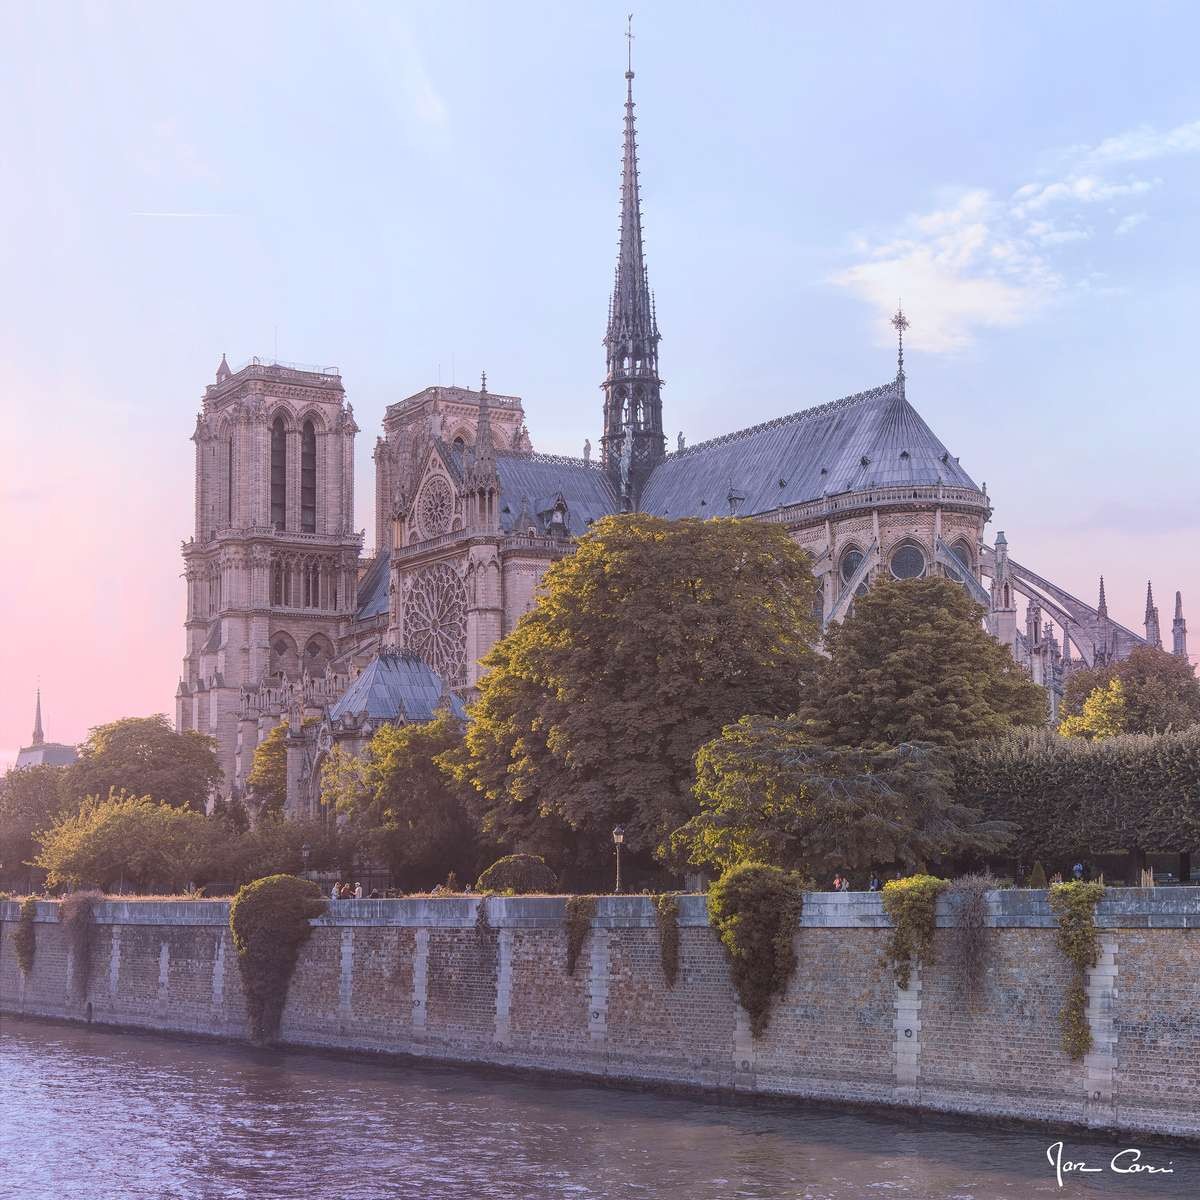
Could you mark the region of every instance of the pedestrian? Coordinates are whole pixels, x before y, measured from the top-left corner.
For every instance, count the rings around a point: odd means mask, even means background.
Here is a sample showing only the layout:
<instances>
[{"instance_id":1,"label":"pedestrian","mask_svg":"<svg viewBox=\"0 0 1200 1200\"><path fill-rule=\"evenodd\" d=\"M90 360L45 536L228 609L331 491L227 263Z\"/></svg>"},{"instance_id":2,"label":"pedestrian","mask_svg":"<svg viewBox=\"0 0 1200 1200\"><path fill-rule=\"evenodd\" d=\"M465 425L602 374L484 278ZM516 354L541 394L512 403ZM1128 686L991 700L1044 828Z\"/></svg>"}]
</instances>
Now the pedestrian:
<instances>
[{"instance_id":1,"label":"pedestrian","mask_svg":"<svg viewBox=\"0 0 1200 1200\"><path fill-rule=\"evenodd\" d=\"M833 881L833 891L838 892L843 891L843 879L841 873L839 872L835 874Z\"/></svg>"},{"instance_id":2,"label":"pedestrian","mask_svg":"<svg viewBox=\"0 0 1200 1200\"><path fill-rule=\"evenodd\" d=\"M1084 868L1082 862L1075 862L1072 872L1075 881L1082 881L1084 877Z\"/></svg>"},{"instance_id":3,"label":"pedestrian","mask_svg":"<svg viewBox=\"0 0 1200 1200\"><path fill-rule=\"evenodd\" d=\"M352 891L349 883L343 883L339 890L339 899L348 899L352 898Z\"/></svg>"},{"instance_id":4,"label":"pedestrian","mask_svg":"<svg viewBox=\"0 0 1200 1200\"><path fill-rule=\"evenodd\" d=\"M868 889L871 892L879 892L882 888L882 884L878 874L874 871L872 871L869 882Z\"/></svg>"},{"instance_id":5,"label":"pedestrian","mask_svg":"<svg viewBox=\"0 0 1200 1200\"><path fill-rule=\"evenodd\" d=\"M357 900L363 898L364 892L362 884L359 882L355 884L354 891L354 896Z\"/></svg>"},{"instance_id":6,"label":"pedestrian","mask_svg":"<svg viewBox=\"0 0 1200 1200\"><path fill-rule=\"evenodd\" d=\"M337 901L340 897L340 884L335 880L331 890L331 899Z\"/></svg>"}]
</instances>

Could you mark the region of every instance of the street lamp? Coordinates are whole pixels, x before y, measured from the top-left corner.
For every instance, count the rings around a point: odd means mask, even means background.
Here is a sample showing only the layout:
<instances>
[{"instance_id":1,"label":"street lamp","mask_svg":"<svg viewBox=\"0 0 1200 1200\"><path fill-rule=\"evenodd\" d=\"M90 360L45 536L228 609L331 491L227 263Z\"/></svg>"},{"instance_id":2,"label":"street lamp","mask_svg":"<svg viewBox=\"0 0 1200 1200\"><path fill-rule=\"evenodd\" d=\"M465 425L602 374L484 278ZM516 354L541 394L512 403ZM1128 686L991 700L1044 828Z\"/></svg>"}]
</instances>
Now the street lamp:
<instances>
[{"instance_id":1,"label":"street lamp","mask_svg":"<svg viewBox=\"0 0 1200 1200\"><path fill-rule=\"evenodd\" d=\"M302 845L301 850L303 865L303 874L307 874L308 863L311 851L309 844L307 842Z\"/></svg>"},{"instance_id":2,"label":"street lamp","mask_svg":"<svg viewBox=\"0 0 1200 1200\"><path fill-rule=\"evenodd\" d=\"M612 831L612 838L615 846L616 864L615 894L621 894L621 847L623 843L625 834L623 825L617 824Z\"/></svg>"}]
</instances>

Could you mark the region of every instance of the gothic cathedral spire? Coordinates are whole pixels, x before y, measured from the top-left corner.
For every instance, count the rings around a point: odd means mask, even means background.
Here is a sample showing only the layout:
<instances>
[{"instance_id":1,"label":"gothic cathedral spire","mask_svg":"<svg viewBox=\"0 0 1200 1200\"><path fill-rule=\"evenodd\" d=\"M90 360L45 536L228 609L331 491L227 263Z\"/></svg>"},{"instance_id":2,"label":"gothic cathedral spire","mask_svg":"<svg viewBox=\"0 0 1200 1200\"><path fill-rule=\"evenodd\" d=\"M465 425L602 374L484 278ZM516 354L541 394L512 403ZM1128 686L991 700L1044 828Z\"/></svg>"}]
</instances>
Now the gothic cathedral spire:
<instances>
[{"instance_id":1,"label":"gothic cathedral spire","mask_svg":"<svg viewBox=\"0 0 1200 1200\"><path fill-rule=\"evenodd\" d=\"M40 688L38 688L36 697L35 720L32 736L31 745L36 747L44 744L44 736L40 698Z\"/></svg>"},{"instance_id":2,"label":"gothic cathedral spire","mask_svg":"<svg viewBox=\"0 0 1200 1200\"><path fill-rule=\"evenodd\" d=\"M645 265L632 82L632 35L629 31L630 53L627 69L619 251L605 340L607 367L604 390L604 429L601 441L602 462L620 496L624 510L635 509L642 484L665 452L657 353L660 337Z\"/></svg>"},{"instance_id":3,"label":"gothic cathedral spire","mask_svg":"<svg viewBox=\"0 0 1200 1200\"><path fill-rule=\"evenodd\" d=\"M1176 656L1187 658L1187 628L1183 613L1181 592L1177 591L1175 598L1175 609L1172 627L1173 643L1173 652Z\"/></svg>"},{"instance_id":4,"label":"gothic cathedral spire","mask_svg":"<svg viewBox=\"0 0 1200 1200\"><path fill-rule=\"evenodd\" d=\"M1155 648L1162 649L1160 630L1158 608L1154 603L1151 582L1148 581L1147 588L1145 622L1146 642Z\"/></svg>"}]
</instances>

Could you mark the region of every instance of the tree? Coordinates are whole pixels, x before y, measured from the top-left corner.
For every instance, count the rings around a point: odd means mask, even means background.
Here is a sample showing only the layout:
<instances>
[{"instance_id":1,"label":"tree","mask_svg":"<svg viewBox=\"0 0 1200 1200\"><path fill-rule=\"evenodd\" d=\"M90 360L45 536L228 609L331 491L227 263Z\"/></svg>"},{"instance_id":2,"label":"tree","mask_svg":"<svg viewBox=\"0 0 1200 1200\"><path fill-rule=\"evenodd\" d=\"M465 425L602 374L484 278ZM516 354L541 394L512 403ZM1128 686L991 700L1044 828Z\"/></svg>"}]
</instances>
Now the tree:
<instances>
[{"instance_id":1,"label":"tree","mask_svg":"<svg viewBox=\"0 0 1200 1200\"><path fill-rule=\"evenodd\" d=\"M259 817L269 814L282 815L285 807L287 791L286 742L288 731L288 723L283 721L272 729L255 747L250 772L247 779L249 797Z\"/></svg>"},{"instance_id":2,"label":"tree","mask_svg":"<svg viewBox=\"0 0 1200 1200\"><path fill-rule=\"evenodd\" d=\"M360 758L336 751L328 757L322 776L322 797L362 832L374 853L388 862L392 871L410 887L430 886L444 880L450 872L473 880L492 847L482 847L479 826L472 808L473 790L439 765L442 756L462 746L462 726L447 707L441 707L430 722L379 726Z\"/></svg>"},{"instance_id":3,"label":"tree","mask_svg":"<svg viewBox=\"0 0 1200 1200\"><path fill-rule=\"evenodd\" d=\"M848 746L891 746L917 741L946 746L1002 734L1013 726L1045 724L1047 713L1045 695L998 642L982 628L983 611L955 581L933 578L880 581L855 601L852 615L826 632L826 647L830 656L821 669L811 701L800 710L811 720L813 733L828 744Z\"/></svg>"},{"instance_id":4,"label":"tree","mask_svg":"<svg viewBox=\"0 0 1200 1200\"><path fill-rule=\"evenodd\" d=\"M1062 705L1063 716L1081 716L1086 702L1096 689L1106 687L1116 678L1122 685L1126 706L1123 733L1159 733L1171 728L1179 730L1200 723L1200 684L1190 661L1150 646L1138 646L1122 661L1097 668L1074 669L1068 677Z\"/></svg>"},{"instance_id":5,"label":"tree","mask_svg":"<svg viewBox=\"0 0 1200 1200\"><path fill-rule=\"evenodd\" d=\"M77 813L62 817L39 836L40 850L34 862L47 872L48 886L95 884L107 890L123 883L140 890L177 891L191 878L198 847L205 842L207 819L193 811L159 803L149 796L135 797L112 791L106 799L86 798Z\"/></svg>"},{"instance_id":6,"label":"tree","mask_svg":"<svg viewBox=\"0 0 1200 1200\"><path fill-rule=\"evenodd\" d=\"M671 521L639 514L605 518L543 577L543 598L489 654L457 772L481 792L485 823L509 846L542 854L561 871L575 835L581 858L608 864L611 827L620 821L632 852L653 850L693 812L694 751L729 722L748 712L783 714L796 708L814 666L816 583L809 558L779 526L727 519Z\"/></svg>"},{"instance_id":7,"label":"tree","mask_svg":"<svg viewBox=\"0 0 1200 1200\"><path fill-rule=\"evenodd\" d=\"M173 807L203 812L209 796L222 777L214 739L194 731L174 732L164 714L141 718L127 718L93 728L80 750L78 761L68 768L66 789L69 796L80 802L86 797L105 797L113 790L150 798Z\"/></svg>"},{"instance_id":8,"label":"tree","mask_svg":"<svg viewBox=\"0 0 1200 1200\"><path fill-rule=\"evenodd\" d=\"M932 745L907 743L891 748L847 749L816 742L803 718L774 719L749 716L730 726L698 752L696 792L701 811L675 833L672 843L696 864L726 869L740 862L759 861L819 878L839 868L865 868L890 862L912 867L965 851L992 851L1004 846L1011 828L1001 822L982 820L978 812L956 801L950 756Z\"/></svg>"},{"instance_id":9,"label":"tree","mask_svg":"<svg viewBox=\"0 0 1200 1200\"><path fill-rule=\"evenodd\" d=\"M38 850L35 833L49 827L65 806L64 787L66 768L40 765L8 771L0 781L0 878L26 883L29 875L29 864Z\"/></svg>"},{"instance_id":10,"label":"tree","mask_svg":"<svg viewBox=\"0 0 1200 1200\"><path fill-rule=\"evenodd\" d=\"M1085 701L1081 714L1066 716L1059 725L1059 733L1068 737L1104 738L1127 732L1127 718L1128 710L1121 678L1113 677L1106 686L1096 687Z\"/></svg>"}]
</instances>

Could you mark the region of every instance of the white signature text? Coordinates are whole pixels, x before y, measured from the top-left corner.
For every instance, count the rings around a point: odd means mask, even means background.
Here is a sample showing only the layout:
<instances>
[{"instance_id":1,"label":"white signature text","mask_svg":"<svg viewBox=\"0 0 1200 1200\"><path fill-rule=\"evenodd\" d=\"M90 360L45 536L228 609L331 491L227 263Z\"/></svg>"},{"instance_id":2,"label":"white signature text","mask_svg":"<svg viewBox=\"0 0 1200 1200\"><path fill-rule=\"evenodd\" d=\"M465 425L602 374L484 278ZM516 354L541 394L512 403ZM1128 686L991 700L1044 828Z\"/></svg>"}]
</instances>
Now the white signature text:
<instances>
[{"instance_id":1,"label":"white signature text","mask_svg":"<svg viewBox=\"0 0 1200 1200\"><path fill-rule=\"evenodd\" d=\"M1141 1161L1142 1150L1134 1148L1126 1148L1113 1155L1106 1168L1114 1173L1155 1175L1174 1173L1172 1166L1155 1166ZM1064 1143L1060 1140L1047 1148L1047 1160L1055 1169L1058 1187L1062 1188L1064 1175L1102 1172L1105 1168L1101 1166L1089 1166L1084 1160L1072 1160L1064 1157Z\"/></svg>"}]
</instances>

